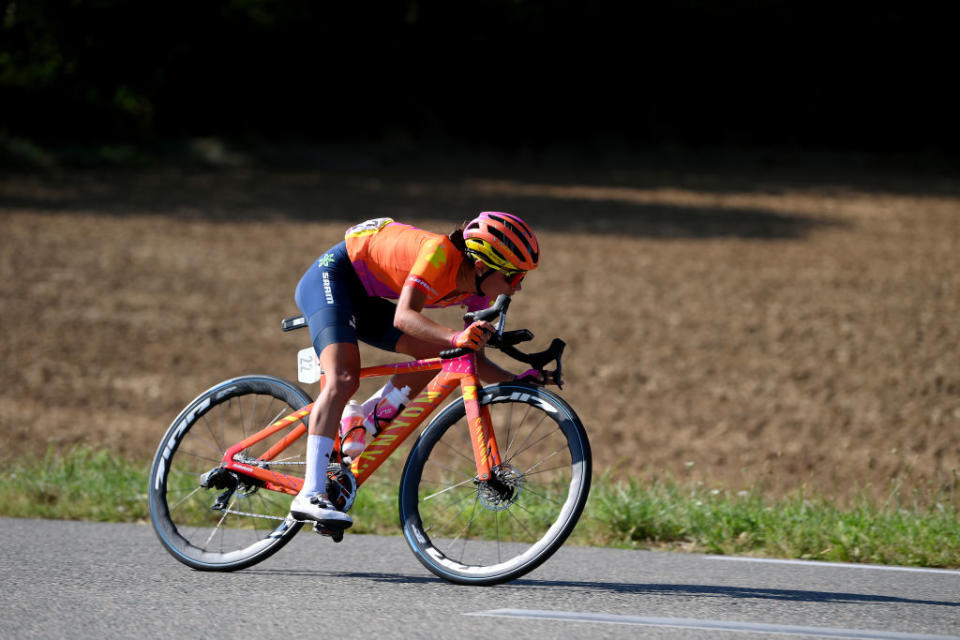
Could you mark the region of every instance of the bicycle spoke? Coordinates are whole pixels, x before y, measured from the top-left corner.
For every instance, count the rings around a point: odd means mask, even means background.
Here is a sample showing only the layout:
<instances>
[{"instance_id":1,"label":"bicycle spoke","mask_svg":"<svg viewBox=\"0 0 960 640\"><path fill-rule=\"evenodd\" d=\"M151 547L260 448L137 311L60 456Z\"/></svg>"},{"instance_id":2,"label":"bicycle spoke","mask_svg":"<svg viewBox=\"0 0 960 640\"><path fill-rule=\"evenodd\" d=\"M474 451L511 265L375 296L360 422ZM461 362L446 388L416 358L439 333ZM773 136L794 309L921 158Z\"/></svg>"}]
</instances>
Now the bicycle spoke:
<instances>
[{"instance_id":1,"label":"bicycle spoke","mask_svg":"<svg viewBox=\"0 0 960 640\"><path fill-rule=\"evenodd\" d=\"M512 452L508 450L504 453L504 457L516 457L537 443L528 444L530 439L539 431L547 418L547 416L544 412L540 417L539 421L529 432L522 443L519 446L519 450ZM527 413L524 417L522 422L525 422L528 414L529 416L529 408ZM548 430L547 437L553 434Z\"/></svg>"},{"instance_id":2,"label":"bicycle spoke","mask_svg":"<svg viewBox=\"0 0 960 640\"><path fill-rule=\"evenodd\" d=\"M544 500L549 501L553 503L558 505L562 505L564 501L559 501L555 499L550 497L544 493L539 493L529 486L525 486L525 493L529 493ZM523 508L522 506L519 508Z\"/></svg>"},{"instance_id":3,"label":"bicycle spoke","mask_svg":"<svg viewBox=\"0 0 960 640\"><path fill-rule=\"evenodd\" d=\"M569 463L561 463L556 466L543 469L539 469L535 471L526 471L522 473L522 477L526 478L543 474L548 473L552 471L565 470L569 476Z\"/></svg>"},{"instance_id":4,"label":"bicycle spoke","mask_svg":"<svg viewBox=\"0 0 960 640\"><path fill-rule=\"evenodd\" d=\"M425 479L425 482L437 485L446 485L455 481L456 478L464 478L469 481L476 479L476 472L475 468L468 469L456 468L452 468L445 465L436 464L437 469L431 469L431 478ZM444 472L449 475L443 475ZM440 476L435 478L433 476Z\"/></svg>"},{"instance_id":5,"label":"bicycle spoke","mask_svg":"<svg viewBox=\"0 0 960 640\"><path fill-rule=\"evenodd\" d=\"M460 517L470 505L461 508L451 515L450 515L438 525L432 525L424 531L434 531L443 532L447 530L448 526ZM449 514L455 506L467 501L471 498L474 498L474 505L476 501L476 492L471 492L449 503L445 506L439 505L433 509Z\"/></svg>"},{"instance_id":6,"label":"bicycle spoke","mask_svg":"<svg viewBox=\"0 0 960 640\"><path fill-rule=\"evenodd\" d=\"M216 465L221 462L221 458L214 458L207 456L194 453L191 451L182 451L178 453L182 453L197 459L210 462ZM202 473L197 471L196 475L200 475ZM181 473L185 473L183 470Z\"/></svg>"},{"instance_id":7,"label":"bicycle spoke","mask_svg":"<svg viewBox=\"0 0 960 640\"><path fill-rule=\"evenodd\" d=\"M426 501L452 490L473 482L473 478L464 481L457 484L452 485L442 490L422 498L423 501Z\"/></svg>"},{"instance_id":8,"label":"bicycle spoke","mask_svg":"<svg viewBox=\"0 0 960 640\"><path fill-rule=\"evenodd\" d=\"M198 486L185 496L170 508L171 511L175 511L178 507L202 489L202 487Z\"/></svg>"},{"instance_id":9,"label":"bicycle spoke","mask_svg":"<svg viewBox=\"0 0 960 640\"><path fill-rule=\"evenodd\" d=\"M230 501L229 501L225 510L218 523L211 533L209 538L204 546L204 548L208 547L210 542L215 534L220 528L228 515L228 511L226 509L229 509L233 502L232 496ZM222 550L222 535L221 537L221 552Z\"/></svg>"},{"instance_id":10,"label":"bicycle spoke","mask_svg":"<svg viewBox=\"0 0 960 640\"><path fill-rule=\"evenodd\" d=\"M236 401L237 411L239 418L236 424L240 425L241 440L246 438L248 432L244 418L245 414L243 409L242 396L239 396L234 399Z\"/></svg>"},{"instance_id":11,"label":"bicycle spoke","mask_svg":"<svg viewBox=\"0 0 960 640\"><path fill-rule=\"evenodd\" d=\"M214 432L206 415L205 415L200 418L209 435L209 439L201 437L190 439L193 440L199 440L199 442L208 446L217 454L221 456L226 447L223 444L222 440L218 440L217 436Z\"/></svg>"},{"instance_id":12,"label":"bicycle spoke","mask_svg":"<svg viewBox=\"0 0 960 640\"><path fill-rule=\"evenodd\" d=\"M541 465L545 463L563 452L567 450L566 446L562 446L549 453L544 457L539 460L529 467L523 472L523 475L528 475L534 470Z\"/></svg>"},{"instance_id":13,"label":"bicycle spoke","mask_svg":"<svg viewBox=\"0 0 960 640\"><path fill-rule=\"evenodd\" d=\"M460 558L464 558L466 553L466 545L470 538L470 530L471 530L475 520L477 512L477 506L479 503L479 496L474 501L470 518L466 525L460 530L464 535ZM454 538L454 542L460 539L460 533Z\"/></svg>"},{"instance_id":14,"label":"bicycle spoke","mask_svg":"<svg viewBox=\"0 0 960 640\"><path fill-rule=\"evenodd\" d=\"M265 428L275 423L288 412L285 408L281 408L272 418L261 424L261 428ZM293 425L294 427L296 423Z\"/></svg>"},{"instance_id":15,"label":"bicycle spoke","mask_svg":"<svg viewBox=\"0 0 960 640\"><path fill-rule=\"evenodd\" d=\"M512 511L508 509L507 513L524 531L524 532L534 540L535 540L539 537L531 532L526 526ZM525 512L529 513L529 512L524 509ZM523 509L522 507L519 508Z\"/></svg>"},{"instance_id":16,"label":"bicycle spoke","mask_svg":"<svg viewBox=\"0 0 960 640\"><path fill-rule=\"evenodd\" d=\"M244 440L250 433L254 433L256 431L257 423L257 406L258 396L254 396L253 399L252 406L250 414L251 418L251 424L250 422L251 431L247 432L244 426Z\"/></svg>"},{"instance_id":17,"label":"bicycle spoke","mask_svg":"<svg viewBox=\"0 0 960 640\"><path fill-rule=\"evenodd\" d=\"M474 457L470 456L469 457L462 452L460 447L456 447L445 441L442 441L438 444L441 444L456 455L466 460L475 465L476 463ZM468 447L473 446L467 442Z\"/></svg>"},{"instance_id":18,"label":"bicycle spoke","mask_svg":"<svg viewBox=\"0 0 960 640\"><path fill-rule=\"evenodd\" d=\"M504 450L506 452L510 451L513 441L511 433L514 424L513 417L513 412L514 408L512 403L508 407L508 413L506 421L507 439L507 444ZM522 419L516 429L518 432L522 424Z\"/></svg>"},{"instance_id":19,"label":"bicycle spoke","mask_svg":"<svg viewBox=\"0 0 960 640\"><path fill-rule=\"evenodd\" d=\"M523 448L511 454L507 457L507 461L511 460L522 454L538 444L543 441L554 436L553 432L547 432L535 441L525 445Z\"/></svg>"},{"instance_id":20,"label":"bicycle spoke","mask_svg":"<svg viewBox=\"0 0 960 640\"><path fill-rule=\"evenodd\" d=\"M496 537L497 558L498 562L502 562L501 542L500 529L500 512L495 512Z\"/></svg>"},{"instance_id":21,"label":"bicycle spoke","mask_svg":"<svg viewBox=\"0 0 960 640\"><path fill-rule=\"evenodd\" d=\"M436 502L431 504L431 511L437 511L448 512L454 507L476 496L476 491L462 492L447 496L445 500ZM453 518L448 519L444 524L463 513L464 509L462 508L454 514Z\"/></svg>"}]
</instances>

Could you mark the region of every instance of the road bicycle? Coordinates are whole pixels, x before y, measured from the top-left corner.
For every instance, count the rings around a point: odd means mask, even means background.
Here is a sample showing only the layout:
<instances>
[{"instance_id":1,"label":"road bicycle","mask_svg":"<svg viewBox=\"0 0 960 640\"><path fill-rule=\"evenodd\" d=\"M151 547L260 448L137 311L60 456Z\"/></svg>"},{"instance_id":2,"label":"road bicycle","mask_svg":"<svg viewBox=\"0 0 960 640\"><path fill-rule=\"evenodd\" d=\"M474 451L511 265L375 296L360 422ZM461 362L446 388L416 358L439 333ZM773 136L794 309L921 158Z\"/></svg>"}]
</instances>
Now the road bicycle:
<instances>
[{"instance_id":1,"label":"road bicycle","mask_svg":"<svg viewBox=\"0 0 960 640\"><path fill-rule=\"evenodd\" d=\"M460 386L461 395L442 409L421 433L409 453L401 475L398 496L401 532L418 560L438 577L460 584L489 585L512 580L538 567L562 545L578 522L589 493L592 465L589 441L581 421L566 402L548 389L516 381L480 387L475 351L453 348L435 358L362 368L362 378L438 370L431 382L392 419L354 460L342 455L338 436L327 474L328 499L342 512L351 509L358 490L411 433ZM312 404L310 396L295 384L276 377L253 374L224 381L201 394L174 419L158 447L150 475L149 502L152 524L162 544L179 561L198 570L230 571L249 567L271 556L292 539L305 523L289 516L289 502L302 486L305 464L305 435ZM554 339L547 351L523 354L515 345L534 338L529 330L503 331L510 299L501 295L490 308L465 315L466 322L500 319L487 345L542 372L555 361L554 379L562 381L563 340ZM339 542L344 532L314 525L314 530ZM283 320L284 331L306 326L302 316Z\"/></svg>"}]
</instances>

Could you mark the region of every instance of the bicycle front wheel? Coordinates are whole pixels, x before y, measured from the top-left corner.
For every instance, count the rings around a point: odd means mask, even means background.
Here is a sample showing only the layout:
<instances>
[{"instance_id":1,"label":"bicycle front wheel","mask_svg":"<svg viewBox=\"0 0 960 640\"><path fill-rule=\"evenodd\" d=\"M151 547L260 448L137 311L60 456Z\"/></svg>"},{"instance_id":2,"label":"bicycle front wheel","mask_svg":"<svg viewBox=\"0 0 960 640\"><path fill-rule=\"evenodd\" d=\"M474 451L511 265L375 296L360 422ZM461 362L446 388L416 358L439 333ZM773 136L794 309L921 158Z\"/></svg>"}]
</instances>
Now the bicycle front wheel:
<instances>
[{"instance_id":1,"label":"bicycle front wheel","mask_svg":"<svg viewBox=\"0 0 960 640\"><path fill-rule=\"evenodd\" d=\"M149 491L149 508L154 529L164 547L178 560L196 569L226 571L240 569L261 561L277 551L296 534L302 525L287 514L292 496L266 489L257 480L225 471L220 465L226 449L311 402L310 397L298 387L284 380L268 376L246 376L222 382L199 396L174 420L160 444L151 471ZM305 466L305 438L295 441L274 460L263 462L258 459L267 449L302 422L297 422L237 455L248 465L274 469L284 474L303 477Z\"/></svg>"},{"instance_id":2,"label":"bicycle front wheel","mask_svg":"<svg viewBox=\"0 0 960 640\"><path fill-rule=\"evenodd\" d=\"M439 577L461 584L490 585L515 579L539 566L561 546L576 525L588 497L591 475L591 452L586 432L573 410L558 396L546 390L516 383L504 383L482 389L478 402L489 409L502 461L489 482L478 479L463 399L451 404L428 426L413 447L404 469L399 496L400 517L405 537L420 562Z\"/></svg>"}]
</instances>

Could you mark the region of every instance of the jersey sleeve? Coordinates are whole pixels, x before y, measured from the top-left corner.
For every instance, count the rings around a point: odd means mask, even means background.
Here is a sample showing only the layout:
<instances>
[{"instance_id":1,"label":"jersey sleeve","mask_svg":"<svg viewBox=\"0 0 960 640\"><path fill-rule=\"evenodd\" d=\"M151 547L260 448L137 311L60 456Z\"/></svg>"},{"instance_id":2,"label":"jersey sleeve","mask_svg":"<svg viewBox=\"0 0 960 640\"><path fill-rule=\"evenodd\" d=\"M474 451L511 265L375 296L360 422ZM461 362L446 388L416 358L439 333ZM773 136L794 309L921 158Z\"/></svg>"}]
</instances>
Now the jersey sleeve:
<instances>
[{"instance_id":1,"label":"jersey sleeve","mask_svg":"<svg viewBox=\"0 0 960 640\"><path fill-rule=\"evenodd\" d=\"M452 278L455 282L456 273L451 279L451 270L453 266L450 251L457 251L446 238L441 236L428 239L422 245L414 263L405 281L403 286L411 286L424 292L428 299L435 299L445 292L444 289Z\"/></svg>"}]
</instances>

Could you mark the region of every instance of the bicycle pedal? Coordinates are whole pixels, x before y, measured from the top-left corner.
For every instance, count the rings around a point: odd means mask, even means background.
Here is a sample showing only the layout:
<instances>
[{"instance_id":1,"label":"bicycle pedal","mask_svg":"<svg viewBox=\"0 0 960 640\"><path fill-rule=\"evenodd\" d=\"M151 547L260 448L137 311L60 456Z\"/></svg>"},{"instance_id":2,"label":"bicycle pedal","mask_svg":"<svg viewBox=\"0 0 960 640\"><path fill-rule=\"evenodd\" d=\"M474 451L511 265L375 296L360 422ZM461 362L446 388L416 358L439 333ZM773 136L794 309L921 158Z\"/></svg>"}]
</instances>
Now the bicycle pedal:
<instances>
[{"instance_id":1,"label":"bicycle pedal","mask_svg":"<svg viewBox=\"0 0 960 640\"><path fill-rule=\"evenodd\" d=\"M346 528L333 527L320 525L320 523L314 522L313 529L317 534L332 538L335 543L341 542Z\"/></svg>"}]
</instances>

